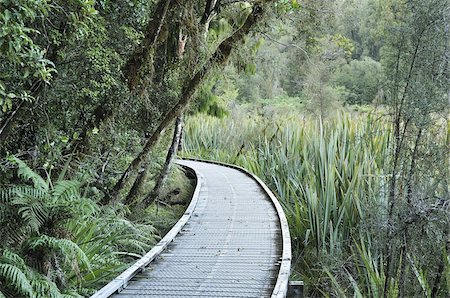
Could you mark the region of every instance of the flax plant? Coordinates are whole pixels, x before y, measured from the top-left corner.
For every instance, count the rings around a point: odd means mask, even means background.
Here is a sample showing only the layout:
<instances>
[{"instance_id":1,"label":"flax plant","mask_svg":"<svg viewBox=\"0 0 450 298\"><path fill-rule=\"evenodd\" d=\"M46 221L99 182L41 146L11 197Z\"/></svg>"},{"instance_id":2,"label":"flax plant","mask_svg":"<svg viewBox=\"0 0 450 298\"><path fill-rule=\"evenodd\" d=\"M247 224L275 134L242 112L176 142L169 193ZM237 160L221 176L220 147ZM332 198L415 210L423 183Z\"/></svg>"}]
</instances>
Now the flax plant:
<instances>
[{"instance_id":1,"label":"flax plant","mask_svg":"<svg viewBox=\"0 0 450 298\"><path fill-rule=\"evenodd\" d=\"M288 218L297 265L296 270L306 280L316 263L325 262L324 258L332 258L351 254L353 237L360 219L364 217L364 206L383 204L380 194L385 183L382 167L385 162L390 135L388 127L381 121L374 121L372 116L353 116L346 114L339 115L325 123L312 119L294 117L280 120L274 119L267 120L262 117L244 117L232 119L217 119L201 116L192 118L187 122L185 155L218 160L235 163L246 168L262 178L278 196Z\"/></svg>"}]
</instances>

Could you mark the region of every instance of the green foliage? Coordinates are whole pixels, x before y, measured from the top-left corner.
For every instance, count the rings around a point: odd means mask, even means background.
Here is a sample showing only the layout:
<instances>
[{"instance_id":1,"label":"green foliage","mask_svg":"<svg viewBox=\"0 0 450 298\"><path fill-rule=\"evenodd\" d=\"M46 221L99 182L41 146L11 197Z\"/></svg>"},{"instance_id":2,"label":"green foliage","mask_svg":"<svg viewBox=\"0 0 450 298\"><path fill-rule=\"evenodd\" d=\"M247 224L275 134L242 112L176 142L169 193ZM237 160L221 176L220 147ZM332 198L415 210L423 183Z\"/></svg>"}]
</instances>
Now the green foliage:
<instances>
[{"instance_id":1,"label":"green foliage","mask_svg":"<svg viewBox=\"0 0 450 298\"><path fill-rule=\"evenodd\" d=\"M17 297L18 294L22 297L65 297L64 294L74 297L81 297L75 293L70 292L63 293L58 289L57 285L46 276L35 269L26 264L24 258L7 249L1 249L2 254L0 257L0 280L2 283L1 292L6 297Z\"/></svg>"},{"instance_id":2,"label":"green foliage","mask_svg":"<svg viewBox=\"0 0 450 298\"><path fill-rule=\"evenodd\" d=\"M306 110L318 117L322 120L326 118L331 111L335 111L339 106L339 94L336 89L331 85L333 66L330 65L317 60L310 62L309 71L304 80L303 94L306 104L305 106Z\"/></svg>"},{"instance_id":3,"label":"green foliage","mask_svg":"<svg viewBox=\"0 0 450 298\"><path fill-rule=\"evenodd\" d=\"M440 259L448 219L443 211L448 195L448 131L442 128L448 109L448 29L448 5L446 1L348 0L344 1L278 0L266 14L272 18L254 31L266 33L244 37L246 44L231 56L231 65L221 74L207 80L198 91L190 111L225 117L236 101L245 102L252 117L230 110L239 120L197 120L188 130L188 147L191 153L241 164L260 174L279 194L288 215L298 256L295 274L300 275L324 295L382 296L385 288L390 296L407 296L414 291L437 296L449 289L442 276L448 275L448 258ZM165 230L179 213L153 206L148 210L130 210L119 204L112 206L98 204L108 202L108 191L138 153L165 113L173 107L193 75L204 66L218 45L242 26L255 1L225 1L206 24L199 24L204 8L204 1L172 1L163 23L157 27L159 34L140 72L141 79L136 89L130 92L124 68L135 51L151 42L149 24L158 1L138 0L111 1L107 0L0 0L0 156L14 154L27 162L14 158L0 160L0 203L1 297L30 296L53 297L87 295L123 268L124 264L147 251L157 237L155 227ZM388 112L398 121L393 127L365 116L332 116L342 100L350 104L370 104L375 99L393 109ZM165 143L161 142L147 159L151 177L164 157ZM387 222L389 199L395 215ZM143 190L151 189L152 179L144 181ZM305 113L310 113L322 121L311 121ZM354 110L372 110L369 105ZM405 281L414 281L410 290ZM390 244L390 254L382 245Z\"/></svg>"},{"instance_id":4,"label":"green foliage","mask_svg":"<svg viewBox=\"0 0 450 298\"><path fill-rule=\"evenodd\" d=\"M300 246L313 247L319 251L330 252L343 249L339 245L349 239L352 230L363 215L362 205L364 200L371 200L367 193L373 196L379 184L377 177L389 137L388 133L381 133L382 125L375 128L369 118L368 123L343 117L336 119L322 127L317 123L310 121L303 123L292 120L276 123L266 122L262 119L213 121L213 119L190 119L187 129L186 151L190 154L199 154L203 157L237 163L248 168L253 172L263 177L279 194L288 214L293 239L305 239L296 243ZM367 133L381 135L372 139L363 139ZM245 148L242 153L239 148Z\"/></svg>"},{"instance_id":5,"label":"green foliage","mask_svg":"<svg viewBox=\"0 0 450 298\"><path fill-rule=\"evenodd\" d=\"M22 0L18 1L2 0L0 4L0 53L2 57L2 63L0 67L0 105L2 109L0 116L13 108L13 102L30 101L34 98L33 92L39 82L48 84L56 72L55 57L50 57L54 54L52 47L60 44L68 34L74 32L74 36L84 36L88 28L88 22L97 12L94 8L94 1L55 1L56 3L38 0L26 1ZM57 18L62 15L68 18L67 24L68 28L55 28L55 23L60 23Z\"/></svg>"},{"instance_id":6,"label":"green foliage","mask_svg":"<svg viewBox=\"0 0 450 298\"><path fill-rule=\"evenodd\" d=\"M27 296L32 296L32 287L27 277L23 271L27 269L24 260L19 256L8 250L4 250L2 255L0 259L1 260L0 267L0 276L5 279L5 283L15 288L16 291L21 294Z\"/></svg>"},{"instance_id":7,"label":"green foliage","mask_svg":"<svg viewBox=\"0 0 450 298\"><path fill-rule=\"evenodd\" d=\"M348 93L346 94L344 99L347 104L365 104L372 103L381 90L383 81L383 72L380 63L375 61L368 57L365 57L361 60L353 60L338 71L335 79L337 84L344 87Z\"/></svg>"},{"instance_id":8,"label":"green foliage","mask_svg":"<svg viewBox=\"0 0 450 298\"><path fill-rule=\"evenodd\" d=\"M11 156L10 161L18 166L17 175L27 184L8 186L4 186L0 191L0 224L2 228L0 234L1 239L0 276L1 291L7 296L23 295L25 297L80 297L77 292L86 296L124 268L125 264L146 253L155 242L156 229L149 223L134 223L126 219L123 211L109 207L99 207L94 200L82 197L80 191L82 182L72 180L60 180L53 182L49 178L45 179L31 169L21 160Z\"/></svg>"},{"instance_id":9,"label":"green foliage","mask_svg":"<svg viewBox=\"0 0 450 298\"><path fill-rule=\"evenodd\" d=\"M385 242L397 243L403 237L396 234L391 239L386 239L385 221L387 204L386 194L389 178L388 174L393 130L380 112L373 111L369 114L339 114L320 122L300 113L267 113L254 116L233 110L233 118L218 119L202 116L187 119L185 152L187 156L218 160L237 164L248 169L262 178L278 196L287 216L291 234L294 259L294 275L307 283L310 295L333 295L337 297L351 295L358 297L380 297L385 293L386 269L386 256L382 249ZM416 245L410 250L410 256L400 255L386 293L388 297L398 297L402 287L408 283L407 295L429 290L435 283L442 262L449 258L440 251L445 242L444 223L446 219L445 210L435 209L435 219L429 221L423 218L409 235ZM436 122L440 135L427 135L427 144L446 142L447 134L442 132L443 123ZM436 293L442 296L446 289L445 282L441 280L436 286ZM440 184L443 173L437 170L432 183ZM440 197L446 192L438 186L434 195ZM422 189L433 189L427 182L420 182Z\"/></svg>"},{"instance_id":10,"label":"green foliage","mask_svg":"<svg viewBox=\"0 0 450 298\"><path fill-rule=\"evenodd\" d=\"M192 113L205 113L209 115L221 118L229 114L228 112L224 98L216 95L218 82L215 80L210 80L210 82L205 83L196 94L196 98L194 102L194 106L190 108Z\"/></svg>"}]
</instances>

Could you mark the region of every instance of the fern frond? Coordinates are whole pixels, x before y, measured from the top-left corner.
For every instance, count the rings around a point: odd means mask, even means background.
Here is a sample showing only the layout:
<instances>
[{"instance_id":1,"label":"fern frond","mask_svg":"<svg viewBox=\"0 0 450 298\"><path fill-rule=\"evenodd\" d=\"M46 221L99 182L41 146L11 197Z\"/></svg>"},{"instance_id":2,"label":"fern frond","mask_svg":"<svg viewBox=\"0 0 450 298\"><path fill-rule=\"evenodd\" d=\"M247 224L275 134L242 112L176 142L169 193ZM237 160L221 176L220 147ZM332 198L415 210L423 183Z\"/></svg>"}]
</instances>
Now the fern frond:
<instances>
[{"instance_id":1,"label":"fern frond","mask_svg":"<svg viewBox=\"0 0 450 298\"><path fill-rule=\"evenodd\" d=\"M6 297L0 290L0 298L6 298Z\"/></svg>"},{"instance_id":2,"label":"fern frond","mask_svg":"<svg viewBox=\"0 0 450 298\"><path fill-rule=\"evenodd\" d=\"M55 283L41 275L39 275L39 276L32 279L31 284L34 293L33 298L45 298L43 297L50 298L57 298L61 297L61 294L58 288Z\"/></svg>"},{"instance_id":3,"label":"fern frond","mask_svg":"<svg viewBox=\"0 0 450 298\"><path fill-rule=\"evenodd\" d=\"M24 260L18 255L15 253L7 249L5 249L0 257L0 261L1 263L5 263L13 265L24 271L28 268L27 267Z\"/></svg>"},{"instance_id":4,"label":"fern frond","mask_svg":"<svg viewBox=\"0 0 450 298\"><path fill-rule=\"evenodd\" d=\"M70 209L71 214L74 214L77 219L81 214L85 216L85 217L90 216L94 216L100 212L100 208L99 207L95 202L90 199L85 198L81 197L75 198L74 196L74 200L76 200L76 202L72 201L67 202L68 206Z\"/></svg>"},{"instance_id":5,"label":"fern frond","mask_svg":"<svg viewBox=\"0 0 450 298\"><path fill-rule=\"evenodd\" d=\"M12 157L13 162L15 162L18 166L18 175L23 179L29 181L27 180L32 180L34 186L37 188L48 191L49 186L47 182L38 174L31 169L28 165L21 160L15 157Z\"/></svg>"},{"instance_id":6,"label":"fern frond","mask_svg":"<svg viewBox=\"0 0 450 298\"><path fill-rule=\"evenodd\" d=\"M11 204L18 207L17 211L19 216L35 231L39 231L39 228L44 224L48 217L48 213L45 207L41 202L29 197L23 196L20 195L11 202Z\"/></svg>"},{"instance_id":7,"label":"fern frond","mask_svg":"<svg viewBox=\"0 0 450 298\"><path fill-rule=\"evenodd\" d=\"M81 295L74 291L68 291L70 292L62 293L60 297L63 298L81 298L85 297Z\"/></svg>"},{"instance_id":8,"label":"fern frond","mask_svg":"<svg viewBox=\"0 0 450 298\"><path fill-rule=\"evenodd\" d=\"M138 240L130 238L126 238L124 239L119 239L117 242L121 247L126 248L126 251L138 253L143 254L151 247L147 244Z\"/></svg>"},{"instance_id":9,"label":"fern frond","mask_svg":"<svg viewBox=\"0 0 450 298\"><path fill-rule=\"evenodd\" d=\"M0 189L0 202L4 203L8 203L16 197L19 196L26 196L32 198L34 198L40 200L44 200L47 195L46 191L33 187L35 186L23 185L16 185L8 187L4 187Z\"/></svg>"},{"instance_id":10,"label":"fern frond","mask_svg":"<svg viewBox=\"0 0 450 298\"><path fill-rule=\"evenodd\" d=\"M62 181L57 181L54 186L52 193L53 197L57 200L60 199L69 200L74 197L76 198L80 197L79 191L80 183L79 181L73 180L60 180Z\"/></svg>"},{"instance_id":11,"label":"fern frond","mask_svg":"<svg viewBox=\"0 0 450 298\"><path fill-rule=\"evenodd\" d=\"M25 226L21 225L19 226L15 223L8 222L5 226L5 222L1 223L0 224L3 224L2 229L0 229L0 238L4 244L11 245L20 245L28 236L32 231L31 227L29 226Z\"/></svg>"},{"instance_id":12,"label":"fern frond","mask_svg":"<svg viewBox=\"0 0 450 298\"><path fill-rule=\"evenodd\" d=\"M11 197L12 193L11 188L7 188L4 187L0 188L0 203L8 203Z\"/></svg>"},{"instance_id":13,"label":"fern frond","mask_svg":"<svg viewBox=\"0 0 450 298\"><path fill-rule=\"evenodd\" d=\"M27 296L32 296L32 287L26 275L22 270L15 266L10 264L0 263L0 276L5 280L8 285L19 293L23 294Z\"/></svg>"},{"instance_id":14,"label":"fern frond","mask_svg":"<svg viewBox=\"0 0 450 298\"><path fill-rule=\"evenodd\" d=\"M45 249L49 249L55 251L60 251L61 255L65 257L67 261L71 260L75 257L78 262L90 268L90 263L88 258L81 248L75 243L67 239L60 239L52 237L45 235L40 235L42 236L32 238L27 242L27 246L32 250Z\"/></svg>"}]
</instances>

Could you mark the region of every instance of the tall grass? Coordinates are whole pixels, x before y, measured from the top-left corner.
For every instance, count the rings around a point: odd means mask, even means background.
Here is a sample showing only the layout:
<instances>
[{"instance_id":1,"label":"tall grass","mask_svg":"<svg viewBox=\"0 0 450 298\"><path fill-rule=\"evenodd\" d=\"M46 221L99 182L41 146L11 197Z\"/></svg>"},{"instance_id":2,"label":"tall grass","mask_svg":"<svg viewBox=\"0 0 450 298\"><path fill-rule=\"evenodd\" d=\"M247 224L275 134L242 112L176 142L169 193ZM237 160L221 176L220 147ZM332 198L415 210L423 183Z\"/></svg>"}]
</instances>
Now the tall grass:
<instances>
[{"instance_id":1,"label":"tall grass","mask_svg":"<svg viewBox=\"0 0 450 298\"><path fill-rule=\"evenodd\" d=\"M313 280L318 289L323 288L321 279L327 276L321 268L333 264L335 259L342 255L350 255L353 248L349 244L359 237L356 227L366 211L365 206L382 204L379 194L384 184L383 165L386 161L386 155L391 134L387 126L380 121L375 121L369 116L365 117L340 114L335 118L325 123L310 119L301 118L273 119L268 120L262 117L241 117L237 119L216 119L203 116L190 118L186 126L185 155L219 160L238 164L248 169L262 178L277 194L283 206L289 222L295 259L295 274L306 280Z\"/></svg>"},{"instance_id":2,"label":"tall grass","mask_svg":"<svg viewBox=\"0 0 450 298\"><path fill-rule=\"evenodd\" d=\"M445 123L437 123L435 132L423 136L423 143L428 158L434 161L424 179L417 178L415 205L402 206L393 225L387 226L388 187L393 141L389 123L376 115L340 113L323 123L318 120L285 113L281 118L274 113L271 118L263 115L236 114L229 118L218 119L202 115L189 118L186 124L184 155L234 163L244 167L262 178L277 195L284 208L289 223L292 240L294 263L293 278L301 278L309 287L308 296L318 295L340 297L347 295L358 297L397 297L401 294L431 296L444 296L448 289L449 258L445 244L448 237L448 213L443 199L433 204L433 196L444 199L448 193L447 173L448 169L448 154L442 148L448 148L449 133ZM396 247L395 254L397 258L390 277L385 277L387 256L382 253L386 244ZM405 201L402 181L396 195L399 206ZM404 249L405 228L409 231L408 250ZM408 173L410 166L406 158L401 173ZM386 231L394 229L394 236L388 240ZM413 149L414 143L408 143L404 147ZM390 280L389 287L385 288L386 278ZM405 224L405 219L414 221ZM426 214L434 213L429 219Z\"/></svg>"},{"instance_id":3,"label":"tall grass","mask_svg":"<svg viewBox=\"0 0 450 298\"><path fill-rule=\"evenodd\" d=\"M299 121L291 119L268 123L262 119L241 119L237 121L230 119L218 119L203 117L192 118L187 122L185 154L235 163L243 166L263 178L279 196L290 221L290 227L294 239L303 239L295 244L301 248L313 247L317 251L332 252L343 249L340 245L352 236L352 231L364 212L361 207L361 202L377 200L382 175L380 166L384 161L390 135L389 131L379 122L375 122L369 117L365 119L340 115L336 119L324 124L314 121Z\"/></svg>"}]
</instances>

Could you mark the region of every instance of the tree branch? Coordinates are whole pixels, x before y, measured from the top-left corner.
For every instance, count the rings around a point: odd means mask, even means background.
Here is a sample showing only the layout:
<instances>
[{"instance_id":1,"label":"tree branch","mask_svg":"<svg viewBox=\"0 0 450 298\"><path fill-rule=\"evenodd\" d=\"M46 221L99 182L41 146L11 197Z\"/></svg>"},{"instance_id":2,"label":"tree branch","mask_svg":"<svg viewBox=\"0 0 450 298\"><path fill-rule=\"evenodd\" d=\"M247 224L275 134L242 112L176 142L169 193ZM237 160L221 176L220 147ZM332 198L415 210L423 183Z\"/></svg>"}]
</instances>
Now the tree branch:
<instances>
[{"instance_id":1,"label":"tree branch","mask_svg":"<svg viewBox=\"0 0 450 298\"><path fill-rule=\"evenodd\" d=\"M178 102L169 110L153 133L148 139L144 147L137 157L133 160L112 189L110 193L110 199L117 199L118 194L128 182L133 173L137 171L146 157L158 141L163 130L181 113L191 100L198 87L203 81L212 68L216 65L222 65L226 64L231 54L233 47L242 42L244 38L261 19L264 13L264 3L271 1L263 1L254 5L251 12L242 26L230 36L221 43L215 52L199 71L189 80L185 84Z\"/></svg>"}]
</instances>

